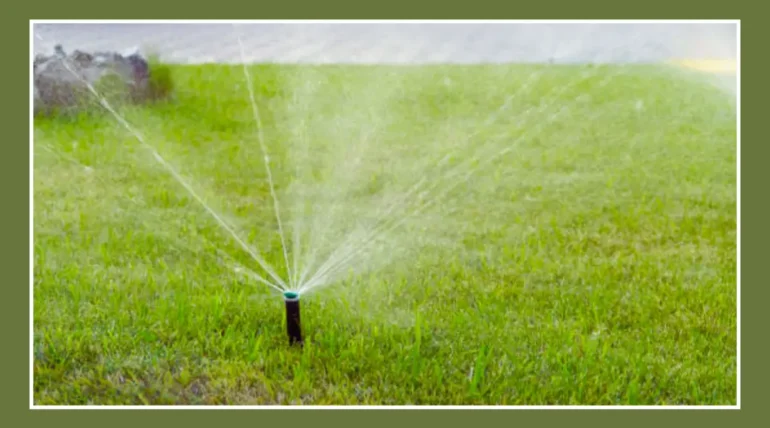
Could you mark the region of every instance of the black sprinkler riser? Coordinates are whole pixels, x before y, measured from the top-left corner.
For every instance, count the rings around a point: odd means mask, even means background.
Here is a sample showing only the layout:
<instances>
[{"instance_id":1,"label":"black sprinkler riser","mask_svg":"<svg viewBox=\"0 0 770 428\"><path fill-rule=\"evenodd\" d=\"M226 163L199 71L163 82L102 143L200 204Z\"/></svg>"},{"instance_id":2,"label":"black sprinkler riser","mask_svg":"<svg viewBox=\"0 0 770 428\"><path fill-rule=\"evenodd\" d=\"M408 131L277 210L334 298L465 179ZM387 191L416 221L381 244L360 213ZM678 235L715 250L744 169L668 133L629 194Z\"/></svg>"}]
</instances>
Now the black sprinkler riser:
<instances>
[{"instance_id":1,"label":"black sprinkler riser","mask_svg":"<svg viewBox=\"0 0 770 428\"><path fill-rule=\"evenodd\" d=\"M299 295L295 293L290 293L288 292L284 294L286 311L287 332L290 345L296 345L303 346L303 341L301 328L300 305Z\"/></svg>"}]
</instances>

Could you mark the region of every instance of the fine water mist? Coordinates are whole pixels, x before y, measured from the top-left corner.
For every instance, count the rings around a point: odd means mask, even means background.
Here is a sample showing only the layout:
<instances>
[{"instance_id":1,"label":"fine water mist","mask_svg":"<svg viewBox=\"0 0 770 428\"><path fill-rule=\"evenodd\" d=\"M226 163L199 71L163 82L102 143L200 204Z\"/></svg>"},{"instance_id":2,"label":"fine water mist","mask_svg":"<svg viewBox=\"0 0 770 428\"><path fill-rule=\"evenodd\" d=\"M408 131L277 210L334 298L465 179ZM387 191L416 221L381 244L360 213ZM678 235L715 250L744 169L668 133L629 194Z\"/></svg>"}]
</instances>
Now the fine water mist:
<instances>
[{"instance_id":1,"label":"fine water mist","mask_svg":"<svg viewBox=\"0 0 770 428\"><path fill-rule=\"evenodd\" d=\"M682 57L735 57L734 26L639 24L590 25L586 24L498 24L466 24L462 31L478 31L478 40L463 40L460 33L440 24L304 25L200 25L199 32L214 34L227 46L236 46L236 53L198 46L198 54L186 56L188 62L226 62L242 65L242 91L253 119L254 139L243 143L259 147L261 161L253 165L266 175L272 220L258 237L271 232L281 244L278 257L268 257L258 249L266 246L245 236L184 175L184 167L162 153L142 123L133 123L92 86L87 86L97 101L122 126L179 185L178 192L187 192L222 230L224 239L232 240L254 263L248 267L213 242L209 242L234 270L278 292L313 293L358 275L376 272L398 261L408 263L418 260L421 249L432 247L451 248L460 236L452 212L471 209L476 202L471 196L476 181L505 169L506 163L516 158L519 146L563 125L586 100L582 87L601 88L626 75L628 65L657 62ZM441 109L441 97L463 98L472 88L460 87L436 65L450 62L471 72L474 63L528 63L528 74L498 77L517 79L513 93L489 94L495 105L468 106L464 111L443 112L444 121L426 120L418 130L400 127L412 104L435 98L435 109ZM258 93L259 79L248 66L253 62L269 61L307 64L282 75L292 102L278 109ZM76 28L55 24L39 28L36 50L60 43L81 49L95 49L98 38L81 38ZM346 82L331 82L321 67L350 62L365 68L374 63L388 65L360 74L355 86L366 91L352 91ZM569 84L549 85L552 64L574 67L577 71ZM271 139L266 136L263 115L269 111L287 139ZM144 31L140 26L92 27L90 31L122 32L128 40ZM175 49L153 42L170 60L179 59L186 47ZM499 36L496 49L483 44L505 25L510 25L510 34ZM260 51L259 32L280 41ZM428 64L436 73L424 72L415 78L413 64ZM330 104L326 97L332 87L345 102ZM607 105L583 119L589 121L611 112ZM199 30L159 25L159 31L195 32ZM270 155L279 148L284 154L279 160ZM347 36L358 31L363 35L358 41ZM280 43L290 44L296 49L282 49Z\"/></svg>"}]
</instances>

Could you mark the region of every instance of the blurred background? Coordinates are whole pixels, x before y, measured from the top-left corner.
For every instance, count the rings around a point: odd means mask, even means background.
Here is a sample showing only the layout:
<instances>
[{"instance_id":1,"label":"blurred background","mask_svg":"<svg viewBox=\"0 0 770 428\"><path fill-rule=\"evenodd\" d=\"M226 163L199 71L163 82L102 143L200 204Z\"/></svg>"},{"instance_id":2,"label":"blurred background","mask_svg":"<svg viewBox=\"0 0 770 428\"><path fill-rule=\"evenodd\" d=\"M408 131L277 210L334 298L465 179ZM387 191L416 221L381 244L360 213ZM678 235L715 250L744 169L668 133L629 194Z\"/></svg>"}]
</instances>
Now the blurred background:
<instances>
[{"instance_id":1,"label":"blurred background","mask_svg":"<svg viewBox=\"0 0 770 428\"><path fill-rule=\"evenodd\" d=\"M241 35L245 48L247 60L251 62L298 63L462 63L548 62L561 63L590 62L652 62L683 59L694 60L734 60L736 56L736 23L565 23L561 24L547 23L340 23L305 22L295 23L213 24L208 23L110 24L35 24L34 53L52 53L55 44L62 44L65 50L126 50L135 47L154 51L163 61L176 63L241 62L237 34Z\"/></svg>"}]
</instances>

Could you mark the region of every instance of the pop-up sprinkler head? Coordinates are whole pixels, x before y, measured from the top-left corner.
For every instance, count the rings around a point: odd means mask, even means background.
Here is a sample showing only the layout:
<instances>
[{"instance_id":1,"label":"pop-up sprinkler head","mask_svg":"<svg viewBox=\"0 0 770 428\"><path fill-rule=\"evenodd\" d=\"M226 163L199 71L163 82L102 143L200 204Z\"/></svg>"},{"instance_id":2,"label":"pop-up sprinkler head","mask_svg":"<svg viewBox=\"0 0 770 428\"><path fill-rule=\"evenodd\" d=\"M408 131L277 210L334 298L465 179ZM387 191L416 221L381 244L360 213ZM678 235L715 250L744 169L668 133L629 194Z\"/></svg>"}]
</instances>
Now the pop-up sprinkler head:
<instances>
[{"instance_id":1,"label":"pop-up sprinkler head","mask_svg":"<svg viewBox=\"0 0 770 428\"><path fill-rule=\"evenodd\" d=\"M297 344L302 346L303 342L301 330L299 293L290 291L283 293L286 310L287 332L289 338L290 344L293 345Z\"/></svg>"}]
</instances>

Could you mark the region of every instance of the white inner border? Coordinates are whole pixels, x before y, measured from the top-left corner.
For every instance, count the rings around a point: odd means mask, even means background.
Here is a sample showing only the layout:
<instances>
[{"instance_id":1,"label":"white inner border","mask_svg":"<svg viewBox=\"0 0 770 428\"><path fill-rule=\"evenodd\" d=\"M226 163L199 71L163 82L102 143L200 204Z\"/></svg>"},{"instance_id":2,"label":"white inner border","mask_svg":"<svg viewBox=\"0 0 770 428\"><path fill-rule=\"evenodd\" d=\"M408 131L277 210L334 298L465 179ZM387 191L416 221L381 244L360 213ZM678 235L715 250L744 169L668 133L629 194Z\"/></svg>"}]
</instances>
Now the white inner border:
<instances>
[{"instance_id":1,"label":"white inner border","mask_svg":"<svg viewBox=\"0 0 770 428\"><path fill-rule=\"evenodd\" d=\"M741 278L740 247L741 199L740 195L741 181L740 171L741 115L741 81L740 77L741 51L741 20L556 20L286 20L146 20L30 20L29 32L30 52L29 70L30 132L29 159L30 164L29 177L30 182L29 205L30 214L29 235L30 250L29 267L30 282L29 287L29 402L31 410L102 409L108 410L127 409L179 409L243 410L340 409L422 409L426 410L463 409L575 410L579 409L616 410L630 409L659 410L712 409L719 410L741 410ZM505 406L499 405L439 405L433 406L397 405L353 405L349 406L309 405L217 406L187 405L128 405L124 406L114 405L97 406L93 405L62 405L42 406L34 404L34 338L33 334L34 294L34 174L34 116L33 112L34 96L33 68L34 56L34 24L55 23L100 24L108 23L123 24L172 24L293 23L311 23L349 24L364 23L376 24L381 23L422 24L431 23L443 24L450 23L485 24L622 24L736 24L736 49L737 155L736 171L737 177L737 306L737 337L736 406L656 406L558 405Z\"/></svg>"}]
</instances>

